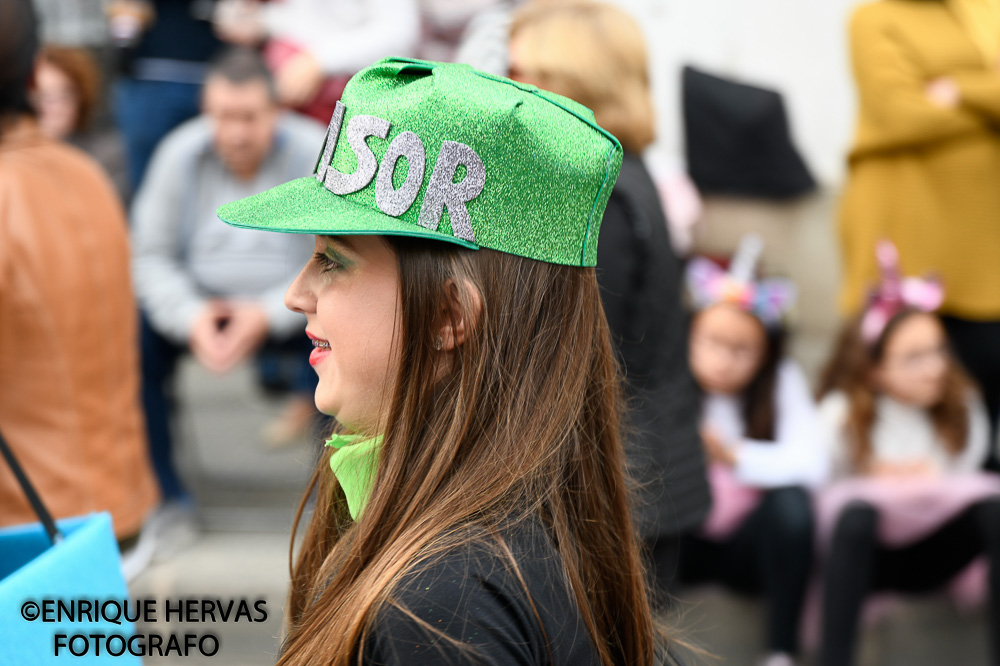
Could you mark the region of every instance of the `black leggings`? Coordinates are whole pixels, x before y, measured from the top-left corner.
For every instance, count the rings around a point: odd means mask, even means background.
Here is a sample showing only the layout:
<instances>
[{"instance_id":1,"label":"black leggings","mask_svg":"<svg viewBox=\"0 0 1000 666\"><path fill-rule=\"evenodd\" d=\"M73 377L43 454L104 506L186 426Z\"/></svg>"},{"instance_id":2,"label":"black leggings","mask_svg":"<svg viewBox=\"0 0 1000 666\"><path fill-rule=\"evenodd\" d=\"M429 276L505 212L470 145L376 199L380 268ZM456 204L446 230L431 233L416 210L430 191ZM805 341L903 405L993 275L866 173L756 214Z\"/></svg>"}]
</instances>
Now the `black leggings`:
<instances>
[{"instance_id":1,"label":"black leggings","mask_svg":"<svg viewBox=\"0 0 1000 666\"><path fill-rule=\"evenodd\" d=\"M892 550L877 543L878 512L869 504L859 501L847 505L837 522L824 575L824 588L821 666L846 666L852 663L861 608L867 595L874 591L924 592L940 588L978 556L985 554L989 561L990 626L994 666L1000 666L1000 616L997 605L1000 600L1000 499L991 499L977 503L928 537L909 546Z\"/></svg>"},{"instance_id":2,"label":"black leggings","mask_svg":"<svg viewBox=\"0 0 1000 666\"><path fill-rule=\"evenodd\" d=\"M770 651L794 654L798 651L799 622L812 561L813 533L813 517L808 492L798 487L769 490L760 504L728 541L720 543L694 537L686 537L681 548L680 577L683 583L697 583L718 581L742 593L764 596L767 607L767 644Z\"/></svg>"},{"instance_id":3,"label":"black leggings","mask_svg":"<svg viewBox=\"0 0 1000 666\"><path fill-rule=\"evenodd\" d=\"M1000 321L972 321L949 316L941 317L956 354L966 370L976 381L980 389L988 414L990 430L990 443L996 442L1000 420ZM1000 470L1000 461L997 460L995 447L991 445L985 467L996 471Z\"/></svg>"}]
</instances>

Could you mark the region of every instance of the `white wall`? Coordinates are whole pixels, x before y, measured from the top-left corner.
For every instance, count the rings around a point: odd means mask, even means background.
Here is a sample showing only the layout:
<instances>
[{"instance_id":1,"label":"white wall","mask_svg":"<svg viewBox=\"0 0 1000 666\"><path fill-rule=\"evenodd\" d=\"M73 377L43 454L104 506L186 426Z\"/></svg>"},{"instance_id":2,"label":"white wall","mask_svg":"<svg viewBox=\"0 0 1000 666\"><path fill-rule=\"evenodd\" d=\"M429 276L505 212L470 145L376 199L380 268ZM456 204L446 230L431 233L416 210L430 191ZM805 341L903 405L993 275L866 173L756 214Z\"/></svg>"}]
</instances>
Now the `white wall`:
<instances>
[{"instance_id":1,"label":"white wall","mask_svg":"<svg viewBox=\"0 0 1000 666\"><path fill-rule=\"evenodd\" d=\"M652 65L653 87L660 123L656 150L683 160L683 138L680 111L680 68L687 63L710 72L778 90L785 96L794 140L818 179L825 185L837 186L842 178L844 156L849 145L854 121L854 94L847 53L846 24L849 13L859 0L627 0L614 0L638 18L646 32Z\"/></svg>"}]
</instances>

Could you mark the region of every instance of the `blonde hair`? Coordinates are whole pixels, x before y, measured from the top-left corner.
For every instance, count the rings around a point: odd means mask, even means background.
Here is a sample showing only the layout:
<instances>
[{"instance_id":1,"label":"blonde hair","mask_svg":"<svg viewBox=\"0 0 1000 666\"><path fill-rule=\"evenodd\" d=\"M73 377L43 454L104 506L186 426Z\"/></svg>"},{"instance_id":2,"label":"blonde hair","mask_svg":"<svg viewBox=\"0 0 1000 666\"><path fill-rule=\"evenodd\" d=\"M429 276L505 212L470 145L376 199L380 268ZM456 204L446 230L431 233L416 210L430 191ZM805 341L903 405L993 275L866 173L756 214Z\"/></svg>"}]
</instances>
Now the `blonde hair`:
<instances>
[{"instance_id":1,"label":"blonde hair","mask_svg":"<svg viewBox=\"0 0 1000 666\"><path fill-rule=\"evenodd\" d=\"M627 13L611 5L585 0L550 2L536 0L527 4L515 14L511 27L511 42L518 40L518 65L542 87L570 98L592 109L599 125L616 136L627 151L639 153L655 139L653 106L650 93L647 53L641 28Z\"/></svg>"}]
</instances>

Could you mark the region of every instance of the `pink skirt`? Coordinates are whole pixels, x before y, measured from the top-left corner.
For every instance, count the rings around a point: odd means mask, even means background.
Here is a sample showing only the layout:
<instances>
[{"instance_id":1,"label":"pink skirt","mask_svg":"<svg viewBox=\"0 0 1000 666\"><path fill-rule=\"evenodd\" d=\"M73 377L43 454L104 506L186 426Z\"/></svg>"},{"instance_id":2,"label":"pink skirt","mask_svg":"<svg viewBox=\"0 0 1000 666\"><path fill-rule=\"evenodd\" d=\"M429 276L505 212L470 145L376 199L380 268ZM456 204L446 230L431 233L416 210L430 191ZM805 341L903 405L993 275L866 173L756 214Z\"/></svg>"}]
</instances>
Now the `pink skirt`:
<instances>
[{"instance_id":1,"label":"pink skirt","mask_svg":"<svg viewBox=\"0 0 1000 666\"><path fill-rule=\"evenodd\" d=\"M725 541L740 527L749 515L759 504L763 495L762 490L744 485L738 481L731 467L718 463L713 463L709 466L707 474L712 497L712 506L709 514L702 526L698 535L712 541Z\"/></svg>"},{"instance_id":2,"label":"pink skirt","mask_svg":"<svg viewBox=\"0 0 1000 666\"><path fill-rule=\"evenodd\" d=\"M930 479L889 480L885 479L854 478L836 482L816 492L814 498L817 526L817 576L811 587L803 619L804 643L811 649L819 644L822 587L820 577L838 519L846 506L855 499L870 504L879 514L877 538L880 545L890 548L905 547L929 536L971 506L982 500L1000 495L1000 477L986 473L973 472ZM986 600L988 568L985 558L979 557L953 578L943 590L960 611L967 612L982 606ZM898 597L891 593L878 593L869 597L862 612L861 625L872 625L890 612Z\"/></svg>"},{"instance_id":3,"label":"pink skirt","mask_svg":"<svg viewBox=\"0 0 1000 666\"><path fill-rule=\"evenodd\" d=\"M929 535L974 504L989 497L1000 495L1000 477L985 473L969 473L929 479L892 479L852 478L836 482L817 492L814 501L821 554L828 548L838 519L845 507L852 501L863 501L874 507L879 514L878 529L879 544L895 549L911 544Z\"/></svg>"}]
</instances>

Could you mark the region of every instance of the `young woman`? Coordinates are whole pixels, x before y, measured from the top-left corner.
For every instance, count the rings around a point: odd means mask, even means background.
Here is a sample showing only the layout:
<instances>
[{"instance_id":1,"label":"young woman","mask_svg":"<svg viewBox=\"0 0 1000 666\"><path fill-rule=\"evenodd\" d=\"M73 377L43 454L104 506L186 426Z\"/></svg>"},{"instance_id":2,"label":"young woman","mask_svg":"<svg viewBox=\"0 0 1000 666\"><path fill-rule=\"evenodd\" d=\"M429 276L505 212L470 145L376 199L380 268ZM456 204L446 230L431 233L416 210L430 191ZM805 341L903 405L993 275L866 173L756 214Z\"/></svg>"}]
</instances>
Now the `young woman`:
<instances>
[{"instance_id":1,"label":"young woman","mask_svg":"<svg viewBox=\"0 0 1000 666\"><path fill-rule=\"evenodd\" d=\"M794 285L776 279L755 282L752 277L761 246L760 238L751 235L743 240L727 274L706 259L695 259L688 266L688 284L696 311L690 335L690 361L693 374L703 392L701 427L713 497L713 508L700 533L682 543L680 577L686 583L719 581L741 592L764 595L768 610L765 665L791 665L797 652L800 617L812 559L813 519L807 488L822 483L826 473L818 418L806 379L797 365L783 354L784 329L780 320L794 298Z\"/></svg>"},{"instance_id":2,"label":"young woman","mask_svg":"<svg viewBox=\"0 0 1000 666\"><path fill-rule=\"evenodd\" d=\"M315 403L340 423L309 489L318 497L293 569L281 664L457 664L652 665L657 645L632 523L621 441L618 373L593 269L599 221L621 163L621 147L582 106L562 97L458 65L396 59L378 63L354 76L333 116L316 174L219 209L219 217L237 226L316 234L316 254L287 291L286 305L305 314L319 380Z\"/></svg>"},{"instance_id":3,"label":"young woman","mask_svg":"<svg viewBox=\"0 0 1000 666\"><path fill-rule=\"evenodd\" d=\"M821 414L832 435L831 460L838 480L819 496L820 534L829 547L824 581L822 666L839 666L852 663L859 615L866 596L878 590L917 592L940 588L980 555L986 555L990 565L989 593L993 607L990 633L994 638L993 664L1000 664L1000 624L995 607L1000 596L1000 479L978 471L988 452L988 428L984 410L966 375L949 353L945 331L934 311L942 300L942 289L935 282L897 278L895 247L884 242L877 253L884 272L882 285L864 313L847 324L823 380Z\"/></svg>"}]
</instances>

